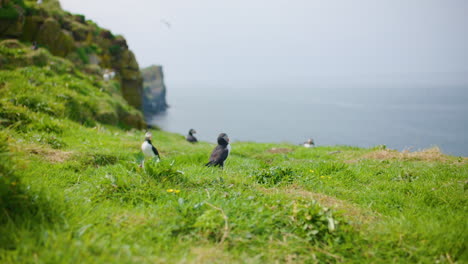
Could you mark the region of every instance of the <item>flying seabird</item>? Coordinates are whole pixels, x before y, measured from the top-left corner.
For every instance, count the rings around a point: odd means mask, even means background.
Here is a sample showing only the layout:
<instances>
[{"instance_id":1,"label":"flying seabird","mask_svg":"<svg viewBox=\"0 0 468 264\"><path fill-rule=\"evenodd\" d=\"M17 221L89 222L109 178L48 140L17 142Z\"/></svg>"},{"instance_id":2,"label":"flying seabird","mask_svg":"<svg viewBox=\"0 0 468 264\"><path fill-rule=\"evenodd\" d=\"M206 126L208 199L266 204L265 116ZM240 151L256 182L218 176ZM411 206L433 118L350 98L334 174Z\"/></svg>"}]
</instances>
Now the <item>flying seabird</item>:
<instances>
[{"instance_id":1,"label":"flying seabird","mask_svg":"<svg viewBox=\"0 0 468 264\"><path fill-rule=\"evenodd\" d=\"M193 143L194 143L198 142L197 138L192 134L194 134L197 132L193 129L190 129L186 138L187 141Z\"/></svg>"},{"instance_id":2,"label":"flying seabird","mask_svg":"<svg viewBox=\"0 0 468 264\"><path fill-rule=\"evenodd\" d=\"M217 139L218 144L215 148L211 154L210 159L206 166L218 166L223 167L224 163L228 156L230 152L231 148L227 134L223 133L220 133Z\"/></svg>"},{"instance_id":3,"label":"flying seabird","mask_svg":"<svg viewBox=\"0 0 468 264\"><path fill-rule=\"evenodd\" d=\"M303 146L307 148L314 147L315 145L314 141L312 141L314 140L310 138L305 142L304 142Z\"/></svg>"},{"instance_id":4,"label":"flying seabird","mask_svg":"<svg viewBox=\"0 0 468 264\"><path fill-rule=\"evenodd\" d=\"M152 134L151 132L147 132L145 135L145 140L142 144L141 147L142 151L145 156L146 157L155 158L153 157L158 157L159 160L160 158L160 156L157 150L152 144L151 140L152 138Z\"/></svg>"},{"instance_id":5,"label":"flying seabird","mask_svg":"<svg viewBox=\"0 0 468 264\"><path fill-rule=\"evenodd\" d=\"M159 21L163 24L169 29L171 28L171 23L164 19L162 19Z\"/></svg>"}]
</instances>

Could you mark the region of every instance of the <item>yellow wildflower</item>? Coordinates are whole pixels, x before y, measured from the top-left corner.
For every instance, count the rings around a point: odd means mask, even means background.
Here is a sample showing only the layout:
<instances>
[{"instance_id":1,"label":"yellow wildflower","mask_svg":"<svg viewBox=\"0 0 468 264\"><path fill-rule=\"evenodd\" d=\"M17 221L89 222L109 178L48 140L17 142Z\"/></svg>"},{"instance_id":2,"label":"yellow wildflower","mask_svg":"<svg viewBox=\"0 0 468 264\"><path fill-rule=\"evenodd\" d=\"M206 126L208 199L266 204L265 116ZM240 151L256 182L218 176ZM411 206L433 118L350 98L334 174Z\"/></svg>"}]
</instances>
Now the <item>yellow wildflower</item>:
<instances>
[{"instance_id":1,"label":"yellow wildflower","mask_svg":"<svg viewBox=\"0 0 468 264\"><path fill-rule=\"evenodd\" d=\"M322 177L322 179L326 177L324 176L320 176L321 179Z\"/></svg>"},{"instance_id":2,"label":"yellow wildflower","mask_svg":"<svg viewBox=\"0 0 468 264\"><path fill-rule=\"evenodd\" d=\"M175 191L172 189L169 189L166 191L170 193L173 192Z\"/></svg>"},{"instance_id":3,"label":"yellow wildflower","mask_svg":"<svg viewBox=\"0 0 468 264\"><path fill-rule=\"evenodd\" d=\"M315 171L311 169L310 172L313 173Z\"/></svg>"},{"instance_id":4,"label":"yellow wildflower","mask_svg":"<svg viewBox=\"0 0 468 264\"><path fill-rule=\"evenodd\" d=\"M176 194L180 192L180 190L174 190L174 194L175 192Z\"/></svg>"}]
</instances>

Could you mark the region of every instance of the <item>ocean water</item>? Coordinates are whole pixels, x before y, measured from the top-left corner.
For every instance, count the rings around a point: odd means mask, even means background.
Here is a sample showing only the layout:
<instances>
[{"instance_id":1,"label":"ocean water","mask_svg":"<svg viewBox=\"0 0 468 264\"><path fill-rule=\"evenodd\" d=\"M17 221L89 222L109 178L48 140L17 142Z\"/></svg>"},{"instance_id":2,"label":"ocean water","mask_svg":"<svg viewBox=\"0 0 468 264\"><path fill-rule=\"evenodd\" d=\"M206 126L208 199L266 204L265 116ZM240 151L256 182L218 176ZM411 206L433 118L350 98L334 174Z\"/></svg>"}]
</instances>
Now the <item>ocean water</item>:
<instances>
[{"instance_id":1,"label":"ocean water","mask_svg":"<svg viewBox=\"0 0 468 264\"><path fill-rule=\"evenodd\" d=\"M170 107L167 112L156 116L150 122L167 131L186 134L190 128L196 129L199 140L215 142L219 132L226 132L230 137L232 142L240 141L301 143L312 137L317 145L346 145L364 147L370 147L384 144L390 149L414 151L437 146L445 153L458 156L468 156L468 86L418 85L409 88L399 83L396 88L369 84L351 87L343 85L275 85L220 85L197 83L178 84L168 85L168 100Z\"/></svg>"}]
</instances>

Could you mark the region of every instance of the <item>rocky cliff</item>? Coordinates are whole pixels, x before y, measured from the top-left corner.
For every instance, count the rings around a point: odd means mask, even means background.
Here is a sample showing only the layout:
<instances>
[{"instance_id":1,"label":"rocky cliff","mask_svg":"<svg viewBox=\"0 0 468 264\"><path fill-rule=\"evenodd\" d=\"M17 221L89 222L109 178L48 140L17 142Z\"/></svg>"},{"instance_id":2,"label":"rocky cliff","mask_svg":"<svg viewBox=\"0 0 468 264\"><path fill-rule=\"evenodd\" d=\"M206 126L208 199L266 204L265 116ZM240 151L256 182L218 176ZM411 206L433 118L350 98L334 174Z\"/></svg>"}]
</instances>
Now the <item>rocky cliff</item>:
<instances>
[{"instance_id":1,"label":"rocky cliff","mask_svg":"<svg viewBox=\"0 0 468 264\"><path fill-rule=\"evenodd\" d=\"M41 47L48 49L54 55L68 59L80 69L90 74L101 75L105 72L115 73L115 77L121 84L121 93L128 103L138 109L142 109L143 87L143 81L138 64L133 53L128 47L126 40L121 36L116 36L110 31L99 27L94 23L81 15L74 15L62 10L58 0L0 0L0 39L17 39L23 42L30 43L34 48Z\"/></svg>"},{"instance_id":2,"label":"rocky cliff","mask_svg":"<svg viewBox=\"0 0 468 264\"><path fill-rule=\"evenodd\" d=\"M143 106L144 114L147 118L147 119L153 115L162 112L166 110L168 106L166 100L166 87L164 82L164 78L162 66L153 65L149 67L142 69L142 74L144 82L144 102Z\"/></svg>"}]
</instances>

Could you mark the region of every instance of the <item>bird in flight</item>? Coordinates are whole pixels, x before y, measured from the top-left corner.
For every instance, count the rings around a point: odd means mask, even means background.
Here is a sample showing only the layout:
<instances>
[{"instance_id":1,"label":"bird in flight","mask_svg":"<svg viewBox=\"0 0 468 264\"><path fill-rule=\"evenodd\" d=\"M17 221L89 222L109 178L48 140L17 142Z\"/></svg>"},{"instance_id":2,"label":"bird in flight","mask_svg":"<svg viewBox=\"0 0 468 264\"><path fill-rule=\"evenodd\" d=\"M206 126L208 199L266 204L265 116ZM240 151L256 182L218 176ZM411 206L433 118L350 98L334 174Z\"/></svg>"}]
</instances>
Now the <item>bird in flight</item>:
<instances>
[{"instance_id":1,"label":"bird in flight","mask_svg":"<svg viewBox=\"0 0 468 264\"><path fill-rule=\"evenodd\" d=\"M171 28L171 23L164 19L162 19L159 21L163 24L169 29Z\"/></svg>"}]
</instances>

